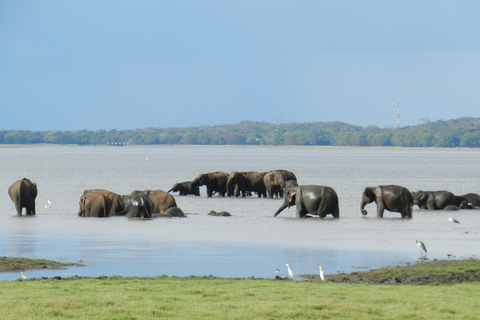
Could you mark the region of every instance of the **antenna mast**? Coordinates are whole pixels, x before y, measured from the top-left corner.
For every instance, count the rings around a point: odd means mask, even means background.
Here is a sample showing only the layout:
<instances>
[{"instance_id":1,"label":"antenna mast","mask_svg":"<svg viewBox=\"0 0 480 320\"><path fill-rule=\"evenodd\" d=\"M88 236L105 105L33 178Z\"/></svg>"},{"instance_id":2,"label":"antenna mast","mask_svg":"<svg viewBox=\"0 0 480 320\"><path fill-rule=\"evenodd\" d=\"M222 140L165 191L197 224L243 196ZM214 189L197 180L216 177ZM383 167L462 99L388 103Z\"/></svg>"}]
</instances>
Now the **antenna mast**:
<instances>
[{"instance_id":1,"label":"antenna mast","mask_svg":"<svg viewBox=\"0 0 480 320\"><path fill-rule=\"evenodd\" d=\"M398 101L397 102L397 112L396 123L396 127L397 129L400 128L400 116L399 105L400 105Z\"/></svg>"}]
</instances>

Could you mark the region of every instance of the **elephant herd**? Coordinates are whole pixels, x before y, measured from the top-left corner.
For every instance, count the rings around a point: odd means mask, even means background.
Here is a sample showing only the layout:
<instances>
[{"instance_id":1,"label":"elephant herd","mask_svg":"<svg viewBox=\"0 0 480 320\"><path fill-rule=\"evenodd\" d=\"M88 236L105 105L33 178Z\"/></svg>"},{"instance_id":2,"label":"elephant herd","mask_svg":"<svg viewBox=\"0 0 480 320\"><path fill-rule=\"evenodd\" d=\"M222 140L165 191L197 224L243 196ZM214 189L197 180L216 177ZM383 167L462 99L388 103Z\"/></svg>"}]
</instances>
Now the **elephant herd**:
<instances>
[{"instance_id":1,"label":"elephant herd","mask_svg":"<svg viewBox=\"0 0 480 320\"><path fill-rule=\"evenodd\" d=\"M297 178L293 172L286 170L273 170L268 172L242 172L234 171L229 174L225 172L213 172L200 174L192 181L188 181L177 183L167 192L179 192L180 196L191 195L200 196L199 186L206 186L207 193L207 197L211 197L216 194L222 197L226 196L245 197L256 193L258 197L268 197L270 198L283 196L283 188L291 186L297 186Z\"/></svg>"},{"instance_id":2,"label":"elephant herd","mask_svg":"<svg viewBox=\"0 0 480 320\"><path fill-rule=\"evenodd\" d=\"M200 174L193 180L177 183L167 192L160 190L133 191L130 195L120 195L104 189L97 189L85 190L80 198L78 215L82 217L107 217L124 215L130 218L173 217L185 217L184 213L177 205L175 199L169 192L177 192L181 195L200 195L199 186L206 186L208 198L215 194L219 196L244 197L255 193L260 197L283 197L284 202L275 213L275 217L286 208L296 205L296 217L301 218L307 217L308 213L318 215L323 219L329 214L336 218L340 218L338 196L334 189L328 186L310 185L298 185L296 176L293 172L285 170L273 170L265 173L255 172L240 172L234 171L230 174L223 172L215 172ZM402 218L411 218L413 205L417 205L420 209L435 210L445 210L476 209L480 208L480 195L473 193L462 195L456 195L447 191L424 191L410 192L407 188L396 185L383 185L374 187L366 187L362 193L360 210L363 215L368 215L365 206L370 203L375 202L377 206L377 218L382 218L385 210L401 213ZM9 188L8 192L16 207L17 215L21 215L24 207L27 215L35 215L35 201L37 194L37 185L26 178L14 182ZM208 215L223 216L230 216L228 212L212 212Z\"/></svg>"}]
</instances>

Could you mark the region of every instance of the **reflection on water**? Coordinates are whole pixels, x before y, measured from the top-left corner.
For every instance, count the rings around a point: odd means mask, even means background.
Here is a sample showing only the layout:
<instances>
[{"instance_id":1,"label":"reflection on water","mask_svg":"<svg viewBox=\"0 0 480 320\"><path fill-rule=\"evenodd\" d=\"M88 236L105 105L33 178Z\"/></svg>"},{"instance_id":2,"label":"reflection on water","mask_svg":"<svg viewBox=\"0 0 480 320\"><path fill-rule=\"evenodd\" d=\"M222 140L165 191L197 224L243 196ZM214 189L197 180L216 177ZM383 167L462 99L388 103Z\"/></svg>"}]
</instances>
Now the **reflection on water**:
<instances>
[{"instance_id":1,"label":"reflection on water","mask_svg":"<svg viewBox=\"0 0 480 320\"><path fill-rule=\"evenodd\" d=\"M360 213L360 198L364 187L382 184L401 184L413 191L420 189L446 189L458 194L478 192L480 170L476 170L480 153L475 150L389 150L302 148L198 148L162 147L155 148L73 147L40 147L36 148L0 149L1 167L4 177L0 183L0 190L5 190L4 196L0 197L0 255L76 262L83 261L87 266L53 271L28 271L28 277L77 275L82 276L117 275L154 276L166 274L179 276L210 275L225 277L275 277L275 270L280 268L280 275L286 276L285 262L298 274L317 274L319 265L323 266L325 273L347 272L365 267L371 268L416 261L420 255L414 240L419 239L426 243L429 259L444 259L448 253L460 258L478 255L480 214L477 210L436 212L414 211L412 220L401 220L398 213L385 213L386 219L375 219L375 204L368 205L369 216L363 218ZM147 221L129 220L124 217L102 219L77 217L79 198L84 189L104 188L124 195L136 189L168 189L176 182L192 180L198 173L216 171L266 171L280 168L295 172L300 184L316 184L333 186L339 196L341 219L295 219L295 206L273 218L273 214L282 203L282 199L234 198L206 198L204 186L201 197L176 197L177 203L187 214L188 218L158 219ZM6 192L11 182L26 177L38 183L37 217L16 217L14 207ZM231 212L233 217L218 217L206 216L210 210ZM20 273L0 274L0 279L18 279ZM460 220L460 224L448 223L450 215ZM48 199L52 204L50 208L43 207Z\"/></svg>"}]
</instances>

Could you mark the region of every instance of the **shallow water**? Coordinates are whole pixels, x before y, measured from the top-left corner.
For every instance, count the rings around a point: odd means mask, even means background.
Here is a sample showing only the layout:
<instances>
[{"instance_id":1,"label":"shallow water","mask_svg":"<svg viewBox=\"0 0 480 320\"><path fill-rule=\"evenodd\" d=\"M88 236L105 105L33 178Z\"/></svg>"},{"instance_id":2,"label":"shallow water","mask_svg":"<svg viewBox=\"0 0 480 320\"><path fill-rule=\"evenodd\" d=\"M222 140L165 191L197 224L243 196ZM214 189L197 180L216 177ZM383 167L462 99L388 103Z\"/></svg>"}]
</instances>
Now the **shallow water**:
<instances>
[{"instance_id":1,"label":"shallow water","mask_svg":"<svg viewBox=\"0 0 480 320\"><path fill-rule=\"evenodd\" d=\"M443 259L449 253L458 258L479 255L480 210L426 212L415 208L412 220L401 220L398 213L385 212L385 219L376 219L375 203L367 205L369 216L363 217L360 212L360 200L364 187L385 184L400 184L413 191L446 189L456 194L478 192L480 150L429 150L373 149L224 147L54 147L0 148L2 178L0 182L0 190L6 190L0 200L0 255L78 262L82 260L87 266L63 270L26 272L28 277L77 275L81 276L118 275L154 276L163 274L176 276L207 275L226 277L274 277L277 267L282 277L286 275L285 262L297 273L317 273L321 264L326 274L414 262L421 256L415 244L416 238L424 241L428 250L427 259ZM295 219L295 207L283 211L277 218L272 216L284 200L257 198L207 198L205 187L201 188L202 197L176 196L177 204L187 214L187 218L157 219L142 221L117 217L105 219L77 217L79 199L84 189L103 188L125 195L136 189L169 189L174 183L193 179L200 173L216 171L267 171L273 169L286 169L294 172L300 184L329 185L337 191L340 203L341 219ZM11 182L26 177L38 183L37 215L33 217L17 217L7 191ZM232 217L218 217L206 216L210 210L231 212ZM0 274L0 279L18 279L19 273ZM460 224L448 223L450 215L459 220ZM48 199L53 203L50 208L43 207Z\"/></svg>"}]
</instances>

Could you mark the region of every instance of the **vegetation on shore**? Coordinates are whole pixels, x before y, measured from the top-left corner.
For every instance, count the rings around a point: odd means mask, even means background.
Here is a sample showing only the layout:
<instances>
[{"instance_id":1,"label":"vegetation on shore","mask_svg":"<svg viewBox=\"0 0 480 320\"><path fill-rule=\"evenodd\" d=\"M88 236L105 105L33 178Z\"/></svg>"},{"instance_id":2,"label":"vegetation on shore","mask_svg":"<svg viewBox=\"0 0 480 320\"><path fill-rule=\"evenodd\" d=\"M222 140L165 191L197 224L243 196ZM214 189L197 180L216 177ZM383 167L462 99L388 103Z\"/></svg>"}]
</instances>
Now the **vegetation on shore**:
<instances>
[{"instance_id":1,"label":"vegetation on shore","mask_svg":"<svg viewBox=\"0 0 480 320\"><path fill-rule=\"evenodd\" d=\"M64 269L76 265L82 265L78 263L59 262L50 260L42 259L16 258L14 257L0 257L0 272L10 272L31 270L50 269Z\"/></svg>"},{"instance_id":2,"label":"vegetation on shore","mask_svg":"<svg viewBox=\"0 0 480 320\"><path fill-rule=\"evenodd\" d=\"M118 277L47 279L36 281L1 281L2 297L0 304L1 319L18 319L22 318L37 319L73 318L84 319L134 319L167 318L208 319L214 318L229 319L388 319L449 319L453 318L480 319L478 304L480 282L467 282L439 285L440 280L431 285L375 285L363 283L335 283L330 281L320 281L317 276L308 281L261 279L231 279L208 277L191 277L183 278L162 276L153 278ZM469 273L480 268L478 260L422 263L406 267L405 273L410 275L436 273L447 275L451 273ZM335 279L333 275L327 275L327 280ZM385 272L390 269L381 269Z\"/></svg>"},{"instance_id":3,"label":"vegetation on shore","mask_svg":"<svg viewBox=\"0 0 480 320\"><path fill-rule=\"evenodd\" d=\"M133 130L61 131L0 130L0 144L64 144L87 145L202 145L272 145L319 146L387 146L410 147L457 147L476 148L480 147L480 118L465 117L446 121L440 120L434 122L424 119L422 124L397 128L386 128L382 129L376 126L361 127L340 122L321 122L278 124L274 124L263 122L243 121L239 123L225 125L176 128L150 128Z\"/></svg>"}]
</instances>

